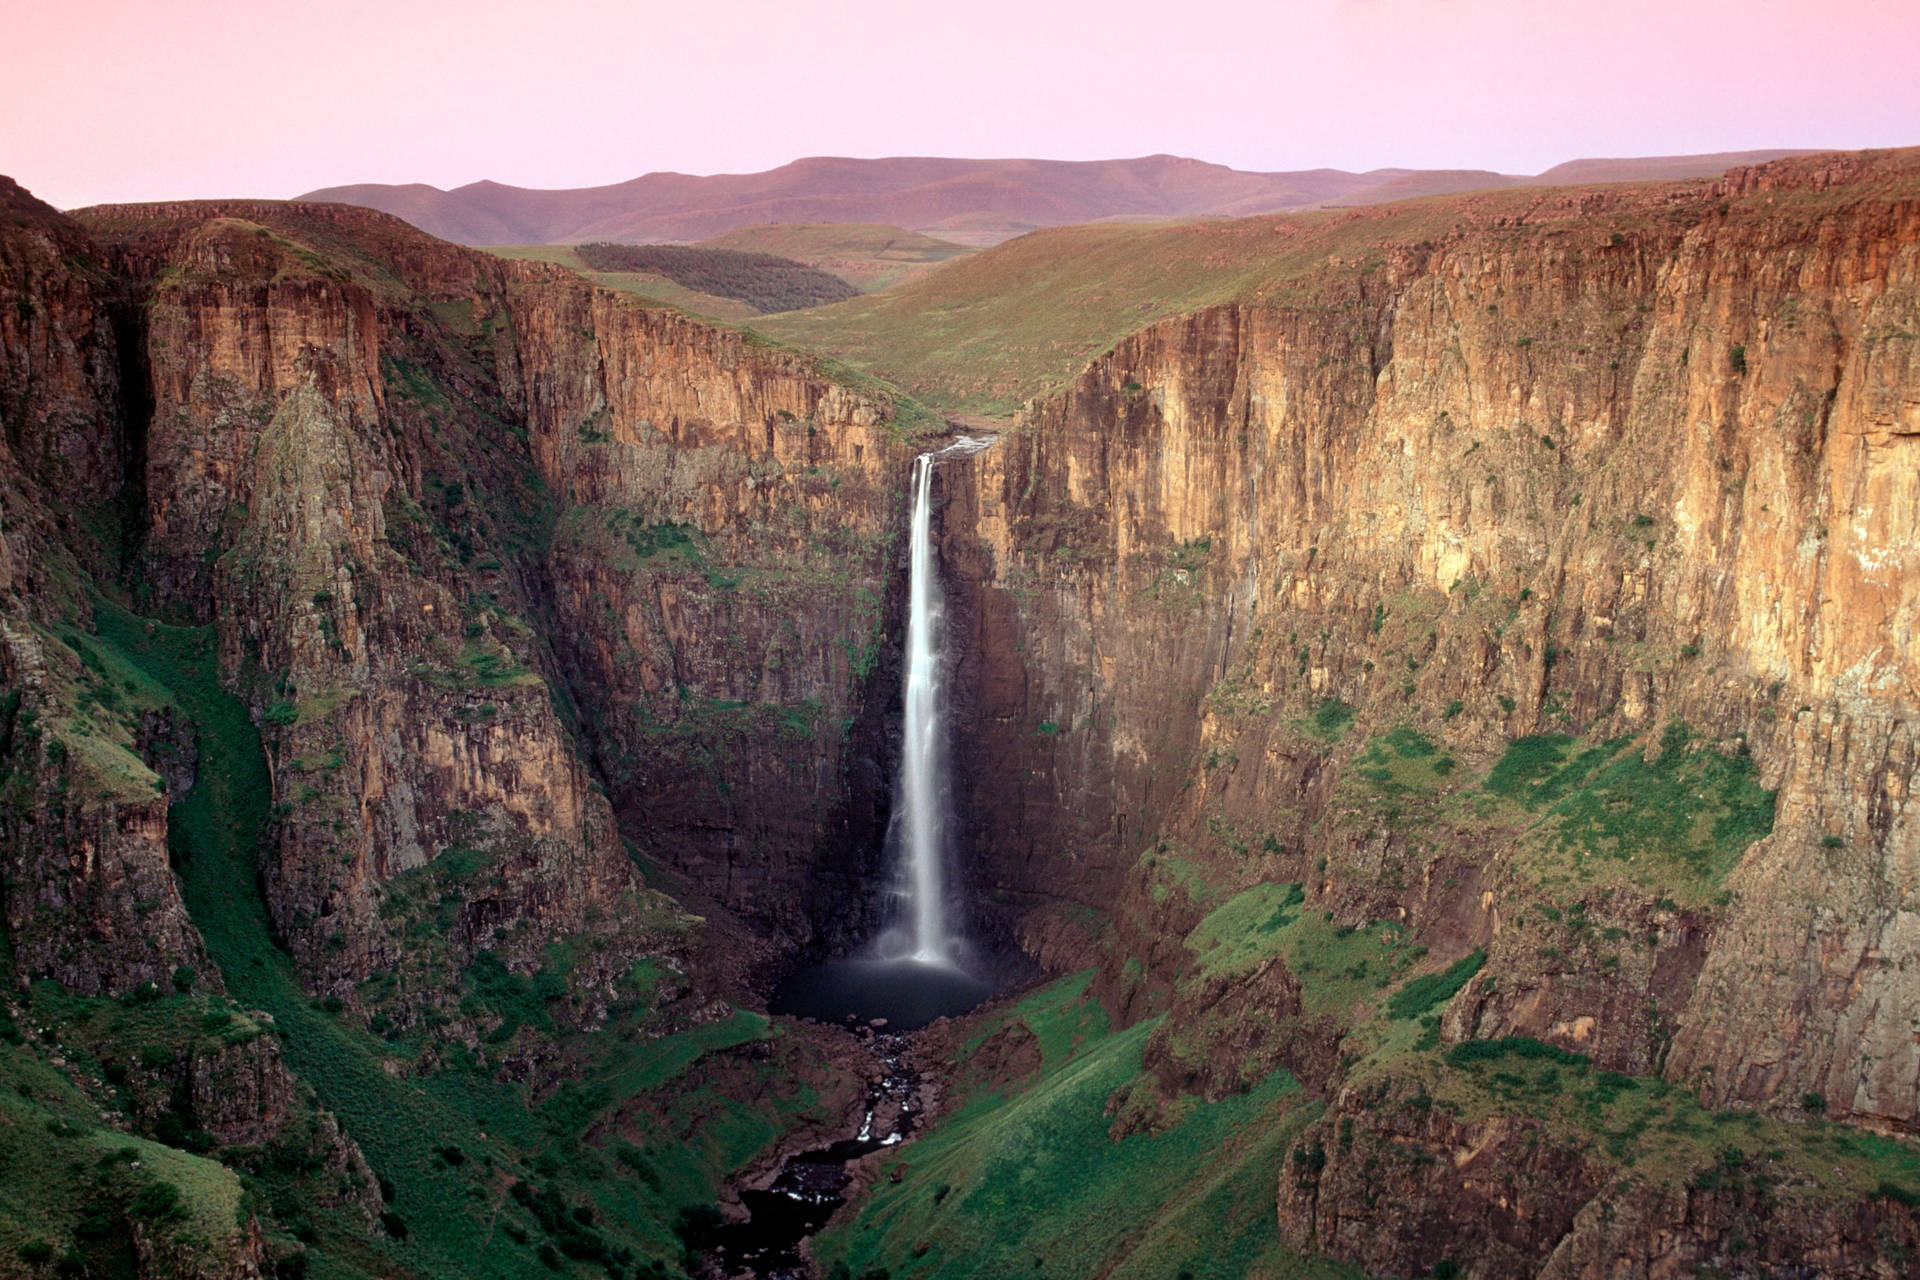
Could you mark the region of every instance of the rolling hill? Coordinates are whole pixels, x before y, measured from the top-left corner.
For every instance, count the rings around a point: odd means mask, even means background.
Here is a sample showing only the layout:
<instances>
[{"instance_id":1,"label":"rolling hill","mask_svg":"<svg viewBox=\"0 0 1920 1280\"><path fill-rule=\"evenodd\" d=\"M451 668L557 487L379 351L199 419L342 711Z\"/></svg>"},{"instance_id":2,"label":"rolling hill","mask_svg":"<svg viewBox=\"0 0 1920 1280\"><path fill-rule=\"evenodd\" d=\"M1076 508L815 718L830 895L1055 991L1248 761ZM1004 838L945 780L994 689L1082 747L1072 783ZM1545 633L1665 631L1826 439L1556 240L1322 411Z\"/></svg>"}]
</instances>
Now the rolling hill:
<instances>
[{"instance_id":1,"label":"rolling hill","mask_svg":"<svg viewBox=\"0 0 1920 1280\"><path fill-rule=\"evenodd\" d=\"M1796 154L1787 150L1676 157L1575 161L1531 178L1472 171L1382 169L1359 174L1331 168L1263 174L1171 155L1096 161L1005 159L812 157L757 174L699 176L658 172L606 187L538 191L484 180L448 191L423 184L361 184L317 189L299 199L360 205L389 212L439 237L473 245L698 241L743 227L791 223L886 223L974 246L992 245L1040 227L1107 220L1240 216L1341 204L1366 203L1489 186L1707 176L1730 166Z\"/></svg>"}]
</instances>

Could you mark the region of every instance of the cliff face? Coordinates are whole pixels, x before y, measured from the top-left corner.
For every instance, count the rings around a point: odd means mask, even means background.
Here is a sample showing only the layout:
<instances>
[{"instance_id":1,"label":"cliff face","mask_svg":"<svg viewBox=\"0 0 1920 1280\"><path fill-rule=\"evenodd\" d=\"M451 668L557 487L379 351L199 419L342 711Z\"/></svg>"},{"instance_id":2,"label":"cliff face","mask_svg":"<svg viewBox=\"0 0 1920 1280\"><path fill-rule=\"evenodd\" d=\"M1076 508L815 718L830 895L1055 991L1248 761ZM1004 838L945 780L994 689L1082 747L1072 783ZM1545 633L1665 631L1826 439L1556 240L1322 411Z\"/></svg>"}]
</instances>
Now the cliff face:
<instances>
[{"instance_id":1,"label":"cliff face","mask_svg":"<svg viewBox=\"0 0 1920 1280\"><path fill-rule=\"evenodd\" d=\"M17 607L87 623L86 571L109 572L127 544L113 527L86 543L48 513L135 499L137 607L215 628L222 670L264 728L274 797L265 882L274 922L312 986L343 996L400 961L414 896L384 886L458 849L465 902L448 939L456 963L490 948L530 971L559 934L598 934L595 962L573 965L584 1010L603 1004L644 939L626 937L641 890L595 772L609 781L631 840L678 874L691 895L763 918L789 948L836 915L807 872L831 836L839 864L864 880L885 814L885 704L866 695L882 664L891 552L910 449L887 401L820 378L809 362L589 288L571 276L443 246L364 210L237 203L129 207L90 212L87 230L21 198L10 254L9 445L18 512L8 560L61 571L21 580ZM162 939L158 957L137 970L110 963L130 986L203 959L165 867L166 799L127 723L104 726L139 810L105 818L97 795L73 806L84 829L53 837L21 793L20 884L44 879L50 842L78 846L75 880L9 894L30 971L50 972L116 932ZM47 637L24 631L10 650L8 687L31 689ZM179 917L157 934L112 920L127 898ZM50 910L63 903L94 920L84 944ZM57 774L58 759L17 772L17 787ZM120 399L129 386L139 422L120 431ZM54 702L81 700L71 674Z\"/></svg>"},{"instance_id":2,"label":"cliff face","mask_svg":"<svg viewBox=\"0 0 1920 1280\"><path fill-rule=\"evenodd\" d=\"M164 715L145 714L141 694L122 686L92 650L65 643L90 617L85 574L112 564L121 550L120 493L130 449L116 321L127 324L123 295L83 230L0 179L0 796L0 907L20 965L82 991L129 991L146 982L167 986L176 967L207 968L199 937L189 922L167 859L168 788L143 757L152 739L172 747Z\"/></svg>"},{"instance_id":3,"label":"cliff face","mask_svg":"<svg viewBox=\"0 0 1920 1280\"><path fill-rule=\"evenodd\" d=\"M788 955L812 927L799 887L827 822L848 820L841 757L885 754L880 709L852 725L877 659L888 540L908 453L891 402L821 378L808 363L588 289L570 275L449 247L366 211L244 202L115 208L63 219L11 187L0 257L7 363L0 371L0 544L0 853L8 983L0 1032L34 1018L64 1106L108 1126L203 1152L272 1179L271 1241L253 1221L212 1261L172 1257L174 1228L132 1234L154 1272L251 1274L326 1234L405 1240L404 1206L431 1150L426 1186L466 1161L454 1139L516 1161L481 1122L396 1080L473 1067L475 1098L623 1068L638 1043L686 1033L685 1060L638 1089L622 1084L623 1134L736 1125L718 1154L675 1155L669 1191L647 1164L655 1212L620 1227L643 1241L756 1146L737 1128L851 1105L851 1076L820 1076L808 1042L785 1043L780 1078L690 1112L674 1093L687 1063L770 1037L766 1025L711 997L742 979L746 950L688 976L693 951L726 948L730 916L708 933L642 877L629 850L644 849L697 901L734 903L791 926L775 944ZM221 993L238 964L254 1038L236 1037ZM143 1202L103 1174L88 1194L130 1214ZM377 1175L306 1085L350 1115ZM554 1128L576 1142L597 1120L591 1106ZM223 1193L233 1175L209 1161L195 1188ZM203 1016L209 1043L171 1046ZM619 779L619 818L599 777Z\"/></svg>"},{"instance_id":4,"label":"cliff face","mask_svg":"<svg viewBox=\"0 0 1920 1280\"><path fill-rule=\"evenodd\" d=\"M1222 1034L1204 1012L1225 999L1197 970L1190 930L1249 885L1299 882L1308 911L1352 930L1381 920L1446 963L1481 948L1486 961L1443 1012L1444 1041L1529 1036L1618 1071L1680 1082L1704 1101L1798 1113L1803 1104L1877 1129L1920 1129L1920 1007L1899 975L1915 949L1913 781L1920 475L1920 211L1908 156L1770 165L1702 191L1546 194L1526 215L1419 243L1380 243L1249 301L1161 324L1120 344L1059 397L1033 405L997 448L945 474L944 549L964 624L962 748L975 873L1033 950L1062 957L1094 953L1079 918L1109 908L1101 989L1129 1017L1169 1008L1159 1040ZM1372 1032L1349 1036L1338 1071L1302 1023L1289 1067L1332 1088L1396 1070ZM1415 1259L1372 1254L1321 1220L1315 1247L1397 1271ZM1353 1210L1323 1189L1318 1209L1282 1196L1282 1225ZM1411 1134L1393 1142L1483 1149L1492 1139ZM1517 1246L1531 1268L1559 1235Z\"/></svg>"},{"instance_id":5,"label":"cliff face","mask_svg":"<svg viewBox=\"0 0 1920 1280\"><path fill-rule=\"evenodd\" d=\"M583 716L597 764L634 838L651 857L681 872L694 899L739 911L790 945L828 927L857 935L887 800L883 712L893 685L880 682L911 443L886 401L822 380L805 361L665 312L641 310L579 283L513 293L512 314L532 452L561 509L549 562L555 652Z\"/></svg>"},{"instance_id":6,"label":"cliff face","mask_svg":"<svg viewBox=\"0 0 1920 1280\"><path fill-rule=\"evenodd\" d=\"M121 210L97 225L124 274L142 282L153 409L145 456L146 534L141 553L147 606L215 625L224 669L265 725L277 829L263 869L273 918L311 984L341 994L399 960L400 913L387 905L384 884L456 847L485 866L490 891L473 895L450 939L458 959L497 946L528 968L557 933L581 931L639 889L606 810L551 703L526 618L534 605L502 565L521 493L537 483L526 463L489 455L502 434L489 348L473 329L502 317L506 270L472 255L378 260L373 268L310 247L362 229L350 215L307 217L242 205ZM473 522L452 542L463 487L497 498L498 518ZM582 981L604 986L607 966L582 966ZM453 313L449 328L434 324L436 305Z\"/></svg>"}]
</instances>

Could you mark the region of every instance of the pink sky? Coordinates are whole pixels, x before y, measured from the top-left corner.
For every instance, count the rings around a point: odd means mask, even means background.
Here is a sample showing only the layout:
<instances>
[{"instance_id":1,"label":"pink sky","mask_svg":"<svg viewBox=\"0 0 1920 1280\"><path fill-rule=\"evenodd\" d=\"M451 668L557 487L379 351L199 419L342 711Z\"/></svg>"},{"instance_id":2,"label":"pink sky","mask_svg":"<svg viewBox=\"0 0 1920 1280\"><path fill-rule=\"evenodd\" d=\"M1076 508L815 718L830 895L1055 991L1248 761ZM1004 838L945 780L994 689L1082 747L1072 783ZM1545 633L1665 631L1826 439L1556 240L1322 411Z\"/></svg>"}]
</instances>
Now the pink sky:
<instances>
[{"instance_id":1,"label":"pink sky","mask_svg":"<svg viewBox=\"0 0 1920 1280\"><path fill-rule=\"evenodd\" d=\"M1619 0L1574 6L1561 0L1173 0L980 0L931 6L904 0L717 0L659 3L352 0L297 5L266 0L8 0L0 31L0 169L55 204L218 195L286 196L336 183L425 181L445 188L485 177L525 186L594 186L664 169L696 173L758 171L807 154L1107 157L1173 152L1250 169L1448 167L1534 172L1566 159L1792 146L1920 145L1920 0Z\"/></svg>"}]
</instances>

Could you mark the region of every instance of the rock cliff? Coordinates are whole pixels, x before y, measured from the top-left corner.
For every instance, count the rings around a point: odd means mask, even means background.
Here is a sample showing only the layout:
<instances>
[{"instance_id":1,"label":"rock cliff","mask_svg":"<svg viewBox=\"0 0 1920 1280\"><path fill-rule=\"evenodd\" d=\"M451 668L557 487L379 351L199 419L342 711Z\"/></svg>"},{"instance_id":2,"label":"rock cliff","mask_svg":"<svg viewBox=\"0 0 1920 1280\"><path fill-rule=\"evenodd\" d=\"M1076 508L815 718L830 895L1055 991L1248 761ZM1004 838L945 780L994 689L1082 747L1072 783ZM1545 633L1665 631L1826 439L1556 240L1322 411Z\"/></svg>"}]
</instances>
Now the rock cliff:
<instances>
[{"instance_id":1,"label":"rock cliff","mask_svg":"<svg viewBox=\"0 0 1920 1280\"><path fill-rule=\"evenodd\" d=\"M1557 192L1434 240L1371 239L1356 219L1333 256L1232 304L1160 324L1121 343L1058 396L1031 405L996 449L945 475L944 548L967 634L960 679L973 866L991 901L1042 954L1103 956L1102 991L1130 1019L1170 1009L1157 1041L1220 1037L1223 994L1194 953L1195 926L1252 887L1299 883L1306 912L1350 932L1386 928L1444 965L1482 948L1485 962L1443 1012L1443 1042L1527 1037L1621 1072L1679 1083L1705 1103L1824 1114L1887 1131L1920 1127L1919 1011L1899 975L1911 957L1915 671L1920 213L1912 154L1786 161L1673 191ZM1355 1003L1339 1069L1290 1021L1294 1070L1339 1089L1395 1068ZM1554 1191L1563 1225L1515 1243L1514 1274L1540 1266L1600 1184L1591 1169ZM1397 1272L1441 1258L1382 1253L1325 1221L1300 1233L1336 1255ZM1502 1137L1396 1135L1399 1148L1498 1150L1514 1133ZM1282 1224L1353 1212L1324 1186L1315 1210L1282 1195ZM1083 919L1111 912L1097 950ZM1361 1234L1378 1243L1402 1228L1379 1220ZM1168 1083L1184 1078L1179 1052L1160 1061Z\"/></svg>"}]
</instances>

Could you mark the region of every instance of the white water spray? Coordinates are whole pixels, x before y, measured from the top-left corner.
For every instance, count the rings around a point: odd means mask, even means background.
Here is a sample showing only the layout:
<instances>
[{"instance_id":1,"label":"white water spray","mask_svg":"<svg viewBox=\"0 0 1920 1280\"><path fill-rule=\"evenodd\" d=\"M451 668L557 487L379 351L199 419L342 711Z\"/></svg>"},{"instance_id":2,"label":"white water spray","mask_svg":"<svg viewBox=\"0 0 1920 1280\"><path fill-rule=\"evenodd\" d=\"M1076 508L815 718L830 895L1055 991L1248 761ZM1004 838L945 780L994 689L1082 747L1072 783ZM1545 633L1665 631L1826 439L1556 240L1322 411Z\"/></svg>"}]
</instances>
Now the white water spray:
<instances>
[{"instance_id":1,"label":"white water spray","mask_svg":"<svg viewBox=\"0 0 1920 1280\"><path fill-rule=\"evenodd\" d=\"M959 940L948 919L945 883L945 827L949 794L946 771L946 709L944 693L944 614L931 535L931 481L936 458L951 453L972 454L993 442L962 436L953 446L915 458L910 536L909 614L904 657L904 736L895 820L902 867L901 878L909 910L910 958L921 963L949 967L956 964Z\"/></svg>"}]
</instances>

